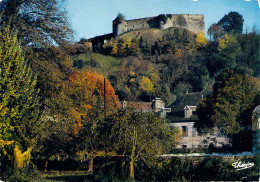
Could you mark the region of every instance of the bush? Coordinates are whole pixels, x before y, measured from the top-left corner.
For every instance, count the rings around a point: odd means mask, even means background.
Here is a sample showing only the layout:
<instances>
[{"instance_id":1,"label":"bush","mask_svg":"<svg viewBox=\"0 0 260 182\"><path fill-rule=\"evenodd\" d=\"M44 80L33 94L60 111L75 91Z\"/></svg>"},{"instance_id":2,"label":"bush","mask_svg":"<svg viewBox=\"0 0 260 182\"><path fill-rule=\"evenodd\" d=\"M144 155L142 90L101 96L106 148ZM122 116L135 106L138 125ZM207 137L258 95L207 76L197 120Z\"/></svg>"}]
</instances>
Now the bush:
<instances>
[{"instance_id":1,"label":"bush","mask_svg":"<svg viewBox=\"0 0 260 182\"><path fill-rule=\"evenodd\" d=\"M35 165L31 163L31 164L27 165L29 166L25 168L12 168L8 167L3 173L2 176L4 181L13 182L19 182L40 181L42 179L38 171L37 170Z\"/></svg>"}]
</instances>

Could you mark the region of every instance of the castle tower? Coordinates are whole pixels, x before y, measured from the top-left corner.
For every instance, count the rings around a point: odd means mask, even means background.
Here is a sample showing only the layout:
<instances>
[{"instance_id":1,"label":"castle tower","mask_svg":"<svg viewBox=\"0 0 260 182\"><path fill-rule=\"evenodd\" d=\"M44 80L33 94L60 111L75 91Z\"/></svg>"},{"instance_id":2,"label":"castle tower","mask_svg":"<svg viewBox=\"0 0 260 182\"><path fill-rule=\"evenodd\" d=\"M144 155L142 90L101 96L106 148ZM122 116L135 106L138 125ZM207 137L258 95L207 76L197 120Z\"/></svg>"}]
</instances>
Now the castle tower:
<instances>
[{"instance_id":1,"label":"castle tower","mask_svg":"<svg viewBox=\"0 0 260 182\"><path fill-rule=\"evenodd\" d=\"M123 16L121 15L120 15L114 20L113 21L113 36L115 37L127 31L127 24Z\"/></svg>"}]
</instances>

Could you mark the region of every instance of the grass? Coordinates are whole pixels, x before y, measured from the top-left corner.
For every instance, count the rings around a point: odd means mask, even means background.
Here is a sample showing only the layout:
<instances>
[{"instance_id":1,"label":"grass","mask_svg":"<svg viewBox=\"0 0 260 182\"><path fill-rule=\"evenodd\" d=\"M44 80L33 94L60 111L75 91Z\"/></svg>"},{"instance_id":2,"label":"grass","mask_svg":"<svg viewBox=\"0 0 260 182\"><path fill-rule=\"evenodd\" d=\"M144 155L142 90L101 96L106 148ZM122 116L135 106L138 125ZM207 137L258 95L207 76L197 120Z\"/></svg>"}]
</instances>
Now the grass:
<instances>
[{"instance_id":1,"label":"grass","mask_svg":"<svg viewBox=\"0 0 260 182\"><path fill-rule=\"evenodd\" d=\"M116 58L111 56L107 56L97 53L87 53L85 54L80 54L73 57L73 60L81 60L85 63L89 62L91 59L95 60L98 64L99 65L95 67L89 66L91 65L86 65L82 68L81 69L87 70L91 70L105 76L116 74L119 69L120 63L122 60L122 58Z\"/></svg>"},{"instance_id":2,"label":"grass","mask_svg":"<svg viewBox=\"0 0 260 182\"><path fill-rule=\"evenodd\" d=\"M77 182L89 181L90 175L85 171L50 171L47 173L42 173L41 175L43 179L40 181L43 182Z\"/></svg>"}]
</instances>

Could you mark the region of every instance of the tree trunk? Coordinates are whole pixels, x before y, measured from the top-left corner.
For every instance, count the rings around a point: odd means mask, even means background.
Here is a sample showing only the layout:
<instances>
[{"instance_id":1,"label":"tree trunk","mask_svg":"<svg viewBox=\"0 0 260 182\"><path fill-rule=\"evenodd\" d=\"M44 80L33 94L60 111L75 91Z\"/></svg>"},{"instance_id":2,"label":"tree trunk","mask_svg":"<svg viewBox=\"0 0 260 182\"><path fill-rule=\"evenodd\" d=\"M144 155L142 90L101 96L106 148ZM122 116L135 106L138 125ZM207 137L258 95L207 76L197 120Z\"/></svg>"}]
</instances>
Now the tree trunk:
<instances>
[{"instance_id":1,"label":"tree trunk","mask_svg":"<svg viewBox=\"0 0 260 182\"><path fill-rule=\"evenodd\" d=\"M135 157L134 159L136 148L137 134L136 129L134 126L133 136L133 140L132 151L130 157L129 169L130 175L130 179L133 180L134 180L134 165Z\"/></svg>"},{"instance_id":2,"label":"tree trunk","mask_svg":"<svg viewBox=\"0 0 260 182\"><path fill-rule=\"evenodd\" d=\"M133 180L134 178L134 160L132 156L131 159L131 160L129 164L130 164L129 169L130 175L130 179Z\"/></svg>"},{"instance_id":3,"label":"tree trunk","mask_svg":"<svg viewBox=\"0 0 260 182\"><path fill-rule=\"evenodd\" d=\"M93 162L94 158L95 157L91 158L89 165L88 173L89 172L93 172Z\"/></svg>"},{"instance_id":4,"label":"tree trunk","mask_svg":"<svg viewBox=\"0 0 260 182\"><path fill-rule=\"evenodd\" d=\"M46 159L45 163L45 167L44 171L46 174L47 170L48 160Z\"/></svg>"},{"instance_id":5,"label":"tree trunk","mask_svg":"<svg viewBox=\"0 0 260 182\"><path fill-rule=\"evenodd\" d=\"M60 159L60 156L58 152L57 156L57 160L59 163Z\"/></svg>"},{"instance_id":6,"label":"tree trunk","mask_svg":"<svg viewBox=\"0 0 260 182\"><path fill-rule=\"evenodd\" d=\"M22 168L28 166L28 163L29 165L31 159L31 155L32 147L29 148L24 152L21 151L17 144L15 144L14 153L14 166L20 168Z\"/></svg>"}]
</instances>

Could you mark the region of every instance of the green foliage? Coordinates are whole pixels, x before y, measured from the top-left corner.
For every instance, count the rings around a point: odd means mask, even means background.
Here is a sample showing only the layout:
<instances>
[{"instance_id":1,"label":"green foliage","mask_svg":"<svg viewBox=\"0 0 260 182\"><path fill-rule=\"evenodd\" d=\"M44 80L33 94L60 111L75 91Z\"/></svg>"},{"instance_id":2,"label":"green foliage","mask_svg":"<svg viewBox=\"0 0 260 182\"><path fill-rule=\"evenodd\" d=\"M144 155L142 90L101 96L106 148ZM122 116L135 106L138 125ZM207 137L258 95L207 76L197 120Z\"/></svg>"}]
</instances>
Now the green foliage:
<instances>
[{"instance_id":1,"label":"green foliage","mask_svg":"<svg viewBox=\"0 0 260 182\"><path fill-rule=\"evenodd\" d=\"M11 31L9 26L5 26L0 32L0 37L3 37L0 41L0 68L1 66L0 75L1 79L0 80L0 131L1 129L0 139L6 141L14 141L19 144L22 151L26 150L30 147L34 147L36 145L38 137L38 129L41 125L39 114L39 103L38 90L34 87L36 87L36 76L32 72L27 62L24 58L23 53L18 41L15 33Z\"/></svg>"},{"instance_id":2,"label":"green foliage","mask_svg":"<svg viewBox=\"0 0 260 182\"><path fill-rule=\"evenodd\" d=\"M149 113L150 114L145 113L135 112L128 110L124 110L113 116L109 120L110 123L113 123L112 133L112 137L116 139L115 147L119 154L124 155L124 161L123 163L125 166L127 161L129 164L129 170L130 178L134 178L134 167L136 161L141 161L149 166L154 166L158 165L157 160L157 156L170 150L174 145L176 141L177 131L172 129L165 126L165 121L155 116L155 114Z\"/></svg>"},{"instance_id":3,"label":"green foliage","mask_svg":"<svg viewBox=\"0 0 260 182\"><path fill-rule=\"evenodd\" d=\"M2 175L4 177L0 179L2 179L9 182L23 182L36 181L42 181L43 179L42 177L37 170L36 166L32 164L31 163L28 167L20 169L18 168L8 168L4 171Z\"/></svg>"},{"instance_id":4,"label":"green foliage","mask_svg":"<svg viewBox=\"0 0 260 182\"><path fill-rule=\"evenodd\" d=\"M260 56L259 52L260 48L260 35L258 30L253 29L252 32L251 32L247 34L241 34L237 36L237 39L241 47L241 52L239 57L237 60L238 64L242 67L247 67L253 70L253 75L257 77L258 76L260 75Z\"/></svg>"},{"instance_id":5,"label":"green foliage","mask_svg":"<svg viewBox=\"0 0 260 182\"><path fill-rule=\"evenodd\" d=\"M180 157L158 158L157 162L161 165L151 167L140 161L137 161L137 166L138 170L136 170L135 180L140 181L239 181L244 180L253 181L257 181L259 177L259 156L243 156L239 157L229 156L221 156L199 157L185 157ZM96 174L94 174L94 178L98 180L104 180L127 181L129 180L128 175L125 175L120 169L120 163L106 168L101 170ZM242 170L237 170L231 165L237 161L254 163L254 167Z\"/></svg>"},{"instance_id":6,"label":"green foliage","mask_svg":"<svg viewBox=\"0 0 260 182\"><path fill-rule=\"evenodd\" d=\"M233 33L231 32L238 33L242 33L243 29L243 24L244 20L242 16L243 15L241 15L237 12L231 12L233 11L229 12L230 13L226 15L218 22L218 26L219 25L228 33Z\"/></svg>"},{"instance_id":7,"label":"green foliage","mask_svg":"<svg viewBox=\"0 0 260 182\"><path fill-rule=\"evenodd\" d=\"M240 46L235 36L233 35L225 35L223 39L220 39L218 49L221 59L221 63L225 69L226 68L234 67L236 63L236 56L237 58L239 51L240 53Z\"/></svg>"},{"instance_id":8,"label":"green foliage","mask_svg":"<svg viewBox=\"0 0 260 182\"><path fill-rule=\"evenodd\" d=\"M200 121L196 123L198 128L207 127L211 127L216 126L222 129L227 134L231 135L240 132L243 128L245 129L252 126L251 125L252 120L251 116L252 110L255 108L256 102L257 91L256 86L252 78L247 75L243 74L236 70L227 70L223 72L223 73L216 77L212 95L202 102L199 107L197 111Z\"/></svg>"}]
</instances>

